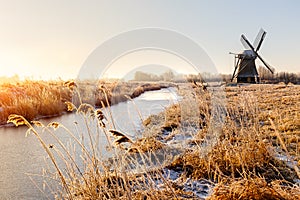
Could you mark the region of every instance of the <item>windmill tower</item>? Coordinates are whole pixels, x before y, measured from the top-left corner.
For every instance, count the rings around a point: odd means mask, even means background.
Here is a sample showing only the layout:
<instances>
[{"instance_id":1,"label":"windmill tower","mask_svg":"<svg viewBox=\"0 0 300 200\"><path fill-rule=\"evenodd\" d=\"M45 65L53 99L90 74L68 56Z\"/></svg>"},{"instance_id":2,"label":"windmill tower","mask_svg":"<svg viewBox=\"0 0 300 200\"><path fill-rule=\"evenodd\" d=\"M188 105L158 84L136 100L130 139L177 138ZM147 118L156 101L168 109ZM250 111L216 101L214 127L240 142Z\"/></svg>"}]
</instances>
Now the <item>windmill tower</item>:
<instances>
[{"instance_id":1,"label":"windmill tower","mask_svg":"<svg viewBox=\"0 0 300 200\"><path fill-rule=\"evenodd\" d=\"M254 45L251 44L244 35L241 35L241 41L246 50L239 54L231 53L229 54L234 54L235 56L235 67L231 80L232 81L236 79L237 83L256 83L260 82L259 76L255 62L256 58L259 58L264 65L272 74L274 73L270 66L266 63L258 53L259 50L265 37L266 33L263 29L261 29L258 34L254 42Z\"/></svg>"}]
</instances>

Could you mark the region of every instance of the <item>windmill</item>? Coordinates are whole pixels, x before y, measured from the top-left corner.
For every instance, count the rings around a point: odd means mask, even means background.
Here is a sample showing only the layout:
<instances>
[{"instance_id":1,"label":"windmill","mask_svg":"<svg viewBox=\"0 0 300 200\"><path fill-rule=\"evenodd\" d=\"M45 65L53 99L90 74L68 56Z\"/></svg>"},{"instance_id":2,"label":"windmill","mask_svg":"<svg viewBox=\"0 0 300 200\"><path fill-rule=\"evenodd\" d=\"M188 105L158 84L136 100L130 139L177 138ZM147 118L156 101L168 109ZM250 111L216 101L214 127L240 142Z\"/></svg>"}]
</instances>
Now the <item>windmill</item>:
<instances>
[{"instance_id":1,"label":"windmill","mask_svg":"<svg viewBox=\"0 0 300 200\"><path fill-rule=\"evenodd\" d=\"M256 58L259 58L264 65L272 74L274 73L270 66L266 63L258 53L259 50L266 35L266 32L262 29L261 29L258 34L255 40L253 45L250 43L244 35L241 35L241 41L246 50L245 50L241 53L237 54L229 52L235 55L235 68L231 79L231 83L235 78L237 82L238 83L257 83L261 80L259 80L259 75L256 66L255 62Z\"/></svg>"}]
</instances>

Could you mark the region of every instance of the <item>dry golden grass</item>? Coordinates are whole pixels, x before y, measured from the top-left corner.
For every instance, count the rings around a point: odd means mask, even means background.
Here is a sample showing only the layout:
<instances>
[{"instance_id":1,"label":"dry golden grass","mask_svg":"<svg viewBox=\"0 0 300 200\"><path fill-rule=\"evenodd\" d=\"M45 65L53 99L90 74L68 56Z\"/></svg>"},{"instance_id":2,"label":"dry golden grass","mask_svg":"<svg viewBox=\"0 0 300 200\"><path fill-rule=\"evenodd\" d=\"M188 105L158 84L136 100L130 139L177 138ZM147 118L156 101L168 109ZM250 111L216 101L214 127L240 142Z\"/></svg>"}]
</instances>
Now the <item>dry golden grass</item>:
<instances>
[{"instance_id":1,"label":"dry golden grass","mask_svg":"<svg viewBox=\"0 0 300 200\"><path fill-rule=\"evenodd\" d=\"M76 83L73 81L62 82L64 81L37 81L28 80L12 83L0 84L0 125L6 124L7 119L10 114L16 114L24 116L29 121L43 117L50 117L63 114L68 109L64 102L72 102L72 96L76 102L77 97L80 96L80 102L78 99L77 106L81 103L90 103L91 105L95 105L99 107L115 104L138 96L146 91L159 89L163 87L166 87L170 84L164 83L159 84L155 83L121 82L106 82L102 81L96 82L82 82Z\"/></svg>"},{"instance_id":2,"label":"dry golden grass","mask_svg":"<svg viewBox=\"0 0 300 200\"><path fill-rule=\"evenodd\" d=\"M55 81L57 82L35 81L28 81L18 82L14 84L2 84L0 87L0 124L5 124L9 115L12 114L18 114L24 116L27 120L32 120L39 117L48 116L60 115L65 110L65 106L64 101L71 101L71 94L68 88L64 87L63 82Z\"/></svg>"},{"instance_id":3,"label":"dry golden grass","mask_svg":"<svg viewBox=\"0 0 300 200\"><path fill-rule=\"evenodd\" d=\"M299 188L290 187L287 185L284 186L285 182L275 181L267 182L265 179L256 177L258 178L251 179L231 180L227 183L223 183L223 182L219 184L215 187L214 192L208 199L211 200L228 200L235 199L256 200L268 199L273 200L285 200L283 199L295 200L300 198Z\"/></svg>"},{"instance_id":4,"label":"dry golden grass","mask_svg":"<svg viewBox=\"0 0 300 200\"><path fill-rule=\"evenodd\" d=\"M89 82L85 82L87 81L77 83L77 90L75 90L75 99L78 107L81 103L86 103L100 107L116 104L120 102L126 101L131 98L135 98L147 91L153 90L157 90L168 87L172 86L175 84L162 82L158 83L136 82L132 81L128 82L118 81L111 82L105 81L99 80L101 81Z\"/></svg>"},{"instance_id":5,"label":"dry golden grass","mask_svg":"<svg viewBox=\"0 0 300 200\"><path fill-rule=\"evenodd\" d=\"M92 143L89 148L80 142L80 138L76 138L72 133L66 131L82 149L82 157L84 161L84 169L78 173L77 164L72 158L73 153L66 149L57 152L65 163L65 173L61 173L59 168L57 173L63 189L58 192L58 198L77 199L198 199L193 192L185 190L185 183L188 179L197 180L208 179L216 185L208 199L299 199L300 187L296 183L296 179L300 180L299 165L299 138L300 86L270 85L253 85L237 87L226 87L226 101L222 99L226 106L224 122L219 124L211 122L213 105L211 99L210 87L207 91L202 88L194 87L194 91L188 90L189 85L184 84L179 87L179 92L183 97L181 102L168 108L164 113L151 116L144 121L145 131L142 138L132 141L124 148L119 148L123 145L112 143L111 131L102 126L98 127L106 137L109 144L108 151L113 154L113 158L108 160L96 152ZM184 133L189 127L197 130L192 136L186 146L181 146L180 154L175 157L166 157L166 161L152 167L150 155L155 155L156 150L172 148L167 142L175 136ZM163 174L165 169L173 170L180 174L176 182ZM21 124L25 124L39 137L39 135L31 125L13 115L11 120ZM103 101L112 98L113 94L102 88L104 95ZM92 106L91 109L76 109L85 113L90 112L95 114L95 110ZM142 91L141 87L137 86L136 92L128 92L134 96ZM93 143L95 135L88 129L87 133ZM284 155L289 162L278 159L279 154ZM57 128L63 128L63 125L51 124ZM46 150L51 158L53 153ZM192 103L196 102L197 110ZM216 143L210 143L214 138ZM111 86L119 91L118 87ZM222 116L213 116L217 118Z\"/></svg>"},{"instance_id":6,"label":"dry golden grass","mask_svg":"<svg viewBox=\"0 0 300 200\"><path fill-rule=\"evenodd\" d=\"M162 142L158 140L155 137L151 136L153 137L149 136L151 137L146 137L139 139L130 146L129 152L155 152L156 150L164 148L166 145L162 143Z\"/></svg>"},{"instance_id":7,"label":"dry golden grass","mask_svg":"<svg viewBox=\"0 0 300 200\"><path fill-rule=\"evenodd\" d=\"M240 98L241 95L249 93L251 94L254 103L255 103L253 107L256 111L254 118L258 122L260 127L259 131L267 140L275 145L279 144L279 140L277 133L278 132L280 137L283 139L290 153L294 155L299 161L300 149L299 151L300 139L300 87L296 85L292 85L288 86L284 85L252 85L254 86L249 86L243 91L233 91L236 99ZM233 105L235 101L231 101L230 104ZM229 98L228 97L229 101L233 98ZM274 126L271 123L273 120Z\"/></svg>"},{"instance_id":8,"label":"dry golden grass","mask_svg":"<svg viewBox=\"0 0 300 200\"><path fill-rule=\"evenodd\" d=\"M299 169L299 133L300 129L298 120L300 111L300 86L260 85L251 85L240 87L227 87L226 90L226 119L218 136L218 141L212 149L206 154L203 148L206 144L206 140L211 137L209 130L210 105L209 94L202 90L197 90L195 98L199 100L200 119L194 121L202 127L194 137L190 144L196 144L196 148L191 148L182 155L176 158L168 168L176 170L181 169L183 177L189 177L197 180L203 178L222 183L225 179L227 184L234 181L238 178L250 183L254 179L262 180L266 182L275 181L286 181L293 185L295 180L300 178ZM184 125L181 118L182 111L180 105L174 105L167 109L165 113L166 119L165 123L156 123L154 119L162 119L152 116L147 119L145 125L150 126L154 126L158 125L176 134L181 132L173 130ZM298 186L292 189L286 186L286 193L278 197L274 196L275 200L290 197L295 193L300 193L300 188ZM251 188L254 192L258 192L253 199L262 199L270 193L258 195L260 191L254 191L255 187L251 187L244 191L246 196L250 196ZM279 153L285 155L294 166L289 167L287 163L275 158ZM220 193L214 192L212 198L221 199L226 196L217 197ZM227 199L237 199L239 196L228 196ZM278 184L277 189L284 186ZM152 127L153 131L158 129ZM258 183L259 187L264 185ZM262 176L264 179L257 179Z\"/></svg>"}]
</instances>

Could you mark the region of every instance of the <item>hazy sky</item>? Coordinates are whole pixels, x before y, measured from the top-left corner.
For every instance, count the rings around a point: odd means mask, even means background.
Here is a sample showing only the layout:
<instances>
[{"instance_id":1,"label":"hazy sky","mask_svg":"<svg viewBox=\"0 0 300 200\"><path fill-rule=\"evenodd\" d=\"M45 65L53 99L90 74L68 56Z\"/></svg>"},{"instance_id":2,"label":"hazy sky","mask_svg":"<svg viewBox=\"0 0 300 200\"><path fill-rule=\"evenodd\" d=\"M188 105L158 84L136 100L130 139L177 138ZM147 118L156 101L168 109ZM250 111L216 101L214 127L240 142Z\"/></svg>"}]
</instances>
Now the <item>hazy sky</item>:
<instances>
[{"instance_id":1,"label":"hazy sky","mask_svg":"<svg viewBox=\"0 0 300 200\"><path fill-rule=\"evenodd\" d=\"M105 1L55 0L0 0L0 76L10 76L16 74L23 76L44 77L75 77L89 54L98 46L109 38L122 32L144 27L159 27L177 31L191 38L203 48L215 64L220 73L233 73L233 57L227 53L230 51L239 52L243 50L240 40L240 36L243 32L251 42L253 41L261 26L268 32L260 52L263 58L278 71L300 72L299 58L300 52L300 1L267 0L263 1L256 0L246 1L230 0L222 1L213 0L209 1L195 0L109 0Z\"/></svg>"}]
</instances>

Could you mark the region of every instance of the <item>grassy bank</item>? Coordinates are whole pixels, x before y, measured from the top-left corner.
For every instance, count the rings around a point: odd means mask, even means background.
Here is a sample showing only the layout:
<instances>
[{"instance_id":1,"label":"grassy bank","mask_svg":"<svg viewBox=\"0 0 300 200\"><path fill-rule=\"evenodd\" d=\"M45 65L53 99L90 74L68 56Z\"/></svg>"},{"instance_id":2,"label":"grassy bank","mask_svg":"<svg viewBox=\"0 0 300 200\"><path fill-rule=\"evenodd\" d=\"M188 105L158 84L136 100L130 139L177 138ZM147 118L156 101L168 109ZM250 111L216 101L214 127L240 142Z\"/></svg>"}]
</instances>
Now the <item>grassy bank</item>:
<instances>
[{"instance_id":1,"label":"grassy bank","mask_svg":"<svg viewBox=\"0 0 300 200\"><path fill-rule=\"evenodd\" d=\"M60 115L65 109L64 101L71 101L72 95L68 88L64 86L62 81L48 81L50 82L42 81L27 81L17 82L13 84L8 84L10 83L0 85L0 123L1 125L5 124L10 114L19 114L30 120L44 116L51 116Z\"/></svg>"},{"instance_id":2,"label":"grassy bank","mask_svg":"<svg viewBox=\"0 0 300 200\"><path fill-rule=\"evenodd\" d=\"M206 90L196 85L186 83L179 86L179 93L183 98L181 102L171 106L158 115L153 115L144 121L144 134L136 139L129 138L126 134L113 129L112 125L101 126L102 116L95 117L89 113L80 113L90 120L95 120L98 124L96 133L89 128L82 136L76 137L73 133L67 132L81 150L81 160L84 164L83 168L79 167L74 155L74 150L66 147L59 142L49 145L41 139L39 131L20 116L11 116L10 121L17 123L25 123L37 137L48 154L56 168L54 172L56 179L61 182L61 187L53 193L57 198L78 199L199 199L203 198L214 199L300 199L300 189L299 183L300 175L299 171L300 157L299 147L300 137L299 106L300 92L300 86L270 85L254 85L224 88L226 99L221 96L217 98L212 95L213 87ZM102 155L97 144L98 134L105 134L108 144L107 151L112 154L113 158L107 160ZM63 124L52 123L43 126L47 131L50 127L64 129ZM65 162L62 167L56 165L55 155ZM88 136L90 144L81 142L81 138ZM225 105L225 109L220 106L217 113L213 111L220 104ZM99 110L92 110L94 114L99 114ZM42 126L36 122L35 125ZM54 135L54 131L49 132Z\"/></svg>"},{"instance_id":3,"label":"grassy bank","mask_svg":"<svg viewBox=\"0 0 300 200\"><path fill-rule=\"evenodd\" d=\"M29 121L45 117L50 117L60 115L68 111L65 102L72 102L73 97L79 102L90 103L99 107L115 104L121 101L125 101L129 98L134 98L146 91L159 89L163 87L168 87L170 84L162 83L158 83L118 82L103 82L105 81L75 83L72 81L65 82L61 81L36 81L28 80L12 83L0 84L0 125L6 124L9 114L16 114L24 116Z\"/></svg>"},{"instance_id":4,"label":"grassy bank","mask_svg":"<svg viewBox=\"0 0 300 200\"><path fill-rule=\"evenodd\" d=\"M211 104L210 93L198 90L193 97L200 102L199 106L200 114L199 118L194 120L202 128L190 138L185 148L189 147L184 153L173 160L166 168L180 173L183 179L191 178L196 181L204 179L212 181L214 187L208 199L298 199L300 195L300 188L298 182L300 178L299 168L300 162L300 123L299 119L300 107L300 87L291 85L251 85L239 87L226 87L226 117L218 134L212 134L210 130ZM166 113L160 116L153 116L146 121L150 131L156 129L157 135L154 137L165 144L184 132L187 128L185 122L181 120L183 116L181 110L182 106L178 105L167 109ZM212 136L217 140L212 148L207 148ZM167 119L165 122L156 123L162 119ZM183 186L185 181L176 187ZM214 133L219 131L213 129ZM189 126L194 123L189 122Z\"/></svg>"}]
</instances>

